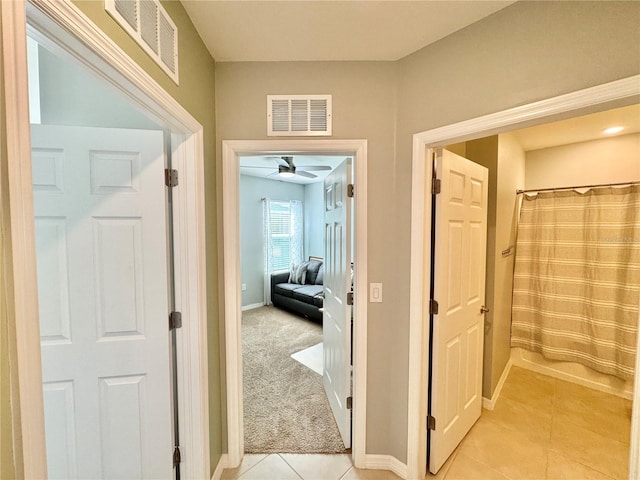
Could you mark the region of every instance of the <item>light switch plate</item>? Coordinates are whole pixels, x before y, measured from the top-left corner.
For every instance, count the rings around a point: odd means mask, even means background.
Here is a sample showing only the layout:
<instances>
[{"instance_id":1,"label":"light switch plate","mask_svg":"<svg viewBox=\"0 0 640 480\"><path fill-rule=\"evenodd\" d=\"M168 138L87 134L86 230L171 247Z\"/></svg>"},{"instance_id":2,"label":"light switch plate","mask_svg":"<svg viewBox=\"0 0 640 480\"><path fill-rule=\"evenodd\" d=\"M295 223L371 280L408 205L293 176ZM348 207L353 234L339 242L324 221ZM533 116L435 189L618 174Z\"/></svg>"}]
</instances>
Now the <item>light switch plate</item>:
<instances>
[{"instance_id":1,"label":"light switch plate","mask_svg":"<svg viewBox=\"0 0 640 480\"><path fill-rule=\"evenodd\" d=\"M373 303L381 303L382 301L382 283L370 283L370 302Z\"/></svg>"}]
</instances>

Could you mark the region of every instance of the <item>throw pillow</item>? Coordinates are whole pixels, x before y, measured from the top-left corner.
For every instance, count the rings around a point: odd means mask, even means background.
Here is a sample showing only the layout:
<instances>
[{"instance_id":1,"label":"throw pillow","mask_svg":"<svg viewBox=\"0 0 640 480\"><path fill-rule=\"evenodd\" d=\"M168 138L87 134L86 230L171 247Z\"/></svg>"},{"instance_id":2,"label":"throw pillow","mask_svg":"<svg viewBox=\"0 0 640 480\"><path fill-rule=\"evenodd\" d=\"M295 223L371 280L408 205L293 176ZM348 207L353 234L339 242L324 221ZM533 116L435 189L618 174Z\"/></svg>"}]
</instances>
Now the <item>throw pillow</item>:
<instances>
[{"instance_id":1,"label":"throw pillow","mask_svg":"<svg viewBox=\"0 0 640 480\"><path fill-rule=\"evenodd\" d=\"M308 264L308 262L303 262L297 265L293 264L290 271L289 279L288 283L299 284L304 284L306 276L306 272Z\"/></svg>"}]
</instances>

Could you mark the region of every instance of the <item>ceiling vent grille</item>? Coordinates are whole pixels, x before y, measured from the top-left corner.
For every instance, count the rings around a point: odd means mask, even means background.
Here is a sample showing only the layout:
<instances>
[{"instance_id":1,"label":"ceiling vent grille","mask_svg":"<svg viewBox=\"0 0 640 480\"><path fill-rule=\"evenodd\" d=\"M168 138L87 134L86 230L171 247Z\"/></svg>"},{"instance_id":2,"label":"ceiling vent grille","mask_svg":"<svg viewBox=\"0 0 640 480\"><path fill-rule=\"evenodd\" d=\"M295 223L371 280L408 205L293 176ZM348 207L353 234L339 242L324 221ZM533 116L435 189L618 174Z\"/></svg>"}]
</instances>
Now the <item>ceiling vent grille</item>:
<instances>
[{"instance_id":1,"label":"ceiling vent grille","mask_svg":"<svg viewBox=\"0 0 640 480\"><path fill-rule=\"evenodd\" d=\"M332 132L332 112L331 95L267 95L267 104L268 136L330 136Z\"/></svg>"},{"instance_id":2,"label":"ceiling vent grille","mask_svg":"<svg viewBox=\"0 0 640 480\"><path fill-rule=\"evenodd\" d=\"M178 32L176 26L158 0L105 0L105 9L137 42L178 85Z\"/></svg>"}]
</instances>

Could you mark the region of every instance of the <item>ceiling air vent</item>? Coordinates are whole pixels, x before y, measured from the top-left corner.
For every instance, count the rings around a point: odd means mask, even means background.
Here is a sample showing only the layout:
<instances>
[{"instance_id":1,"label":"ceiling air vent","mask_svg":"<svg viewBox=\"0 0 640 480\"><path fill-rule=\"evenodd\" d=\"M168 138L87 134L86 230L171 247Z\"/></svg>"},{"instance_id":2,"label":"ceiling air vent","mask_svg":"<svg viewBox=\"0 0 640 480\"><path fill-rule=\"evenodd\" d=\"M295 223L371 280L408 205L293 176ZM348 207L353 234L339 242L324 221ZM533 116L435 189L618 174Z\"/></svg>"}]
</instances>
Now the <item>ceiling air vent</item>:
<instances>
[{"instance_id":1,"label":"ceiling air vent","mask_svg":"<svg viewBox=\"0 0 640 480\"><path fill-rule=\"evenodd\" d=\"M331 95L267 95L268 136L330 136L332 132L331 111Z\"/></svg>"},{"instance_id":2,"label":"ceiling air vent","mask_svg":"<svg viewBox=\"0 0 640 480\"><path fill-rule=\"evenodd\" d=\"M158 0L105 0L105 9L137 42L178 85L178 71L177 44L178 33L177 28Z\"/></svg>"}]
</instances>

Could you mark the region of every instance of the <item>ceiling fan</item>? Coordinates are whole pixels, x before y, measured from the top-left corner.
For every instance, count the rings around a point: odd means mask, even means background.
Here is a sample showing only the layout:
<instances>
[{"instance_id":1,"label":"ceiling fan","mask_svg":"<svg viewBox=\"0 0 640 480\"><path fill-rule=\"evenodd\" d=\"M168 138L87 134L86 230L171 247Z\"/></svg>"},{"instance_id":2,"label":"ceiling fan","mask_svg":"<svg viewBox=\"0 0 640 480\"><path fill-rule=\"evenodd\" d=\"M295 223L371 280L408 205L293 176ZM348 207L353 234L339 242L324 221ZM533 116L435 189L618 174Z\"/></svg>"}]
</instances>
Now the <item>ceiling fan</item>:
<instances>
[{"instance_id":1,"label":"ceiling fan","mask_svg":"<svg viewBox=\"0 0 640 480\"><path fill-rule=\"evenodd\" d=\"M309 171L324 171L331 170L331 166L321 165L301 166L303 167L297 168L295 164L292 156L283 156L279 157L269 157L276 161L279 170L268 176L277 175L281 177L292 177L296 175L308 178L317 178L317 176Z\"/></svg>"}]
</instances>

